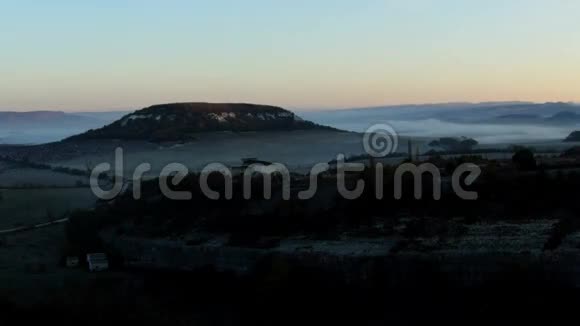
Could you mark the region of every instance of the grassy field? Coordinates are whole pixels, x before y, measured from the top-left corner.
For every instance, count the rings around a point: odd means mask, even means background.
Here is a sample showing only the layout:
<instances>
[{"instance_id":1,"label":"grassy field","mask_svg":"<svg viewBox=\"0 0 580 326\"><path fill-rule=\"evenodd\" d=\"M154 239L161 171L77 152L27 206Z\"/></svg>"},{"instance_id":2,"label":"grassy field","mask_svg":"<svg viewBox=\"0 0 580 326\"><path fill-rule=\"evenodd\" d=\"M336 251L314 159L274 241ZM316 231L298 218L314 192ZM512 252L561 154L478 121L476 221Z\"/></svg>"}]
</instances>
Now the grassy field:
<instances>
[{"instance_id":1,"label":"grassy field","mask_svg":"<svg viewBox=\"0 0 580 326\"><path fill-rule=\"evenodd\" d=\"M73 210L92 207L95 203L96 199L89 188L68 188L64 189L50 188L44 189L0 189L0 193L2 197L0 201L0 229L5 229L17 226L46 222L51 218L56 219Z\"/></svg>"},{"instance_id":2,"label":"grassy field","mask_svg":"<svg viewBox=\"0 0 580 326\"><path fill-rule=\"evenodd\" d=\"M88 184L88 177L78 176L47 170L28 168L14 168L2 170L0 165L0 188L4 187L8 188L29 187L52 187L56 188L69 187L73 187L81 184L85 185Z\"/></svg>"},{"instance_id":3,"label":"grassy field","mask_svg":"<svg viewBox=\"0 0 580 326\"><path fill-rule=\"evenodd\" d=\"M338 154L355 155L364 153L361 134L329 131L294 131L282 133L278 132L212 133L197 134L195 140L185 144L148 146L133 143L119 144L124 150L124 157L125 177L130 177L136 166L142 163L149 163L153 166L150 174L158 174L165 165L172 163L180 163L186 165L191 171L199 171L207 164L217 162L232 166L237 166L241 164L241 159L252 157L267 161L285 164L291 170L301 169L305 167L309 169L315 164L328 162L336 158ZM66 160L50 161L51 165L81 169L85 169L88 161L92 167L103 162L114 163L114 148L107 151L89 154ZM406 145L406 140L401 140L401 146Z\"/></svg>"}]
</instances>

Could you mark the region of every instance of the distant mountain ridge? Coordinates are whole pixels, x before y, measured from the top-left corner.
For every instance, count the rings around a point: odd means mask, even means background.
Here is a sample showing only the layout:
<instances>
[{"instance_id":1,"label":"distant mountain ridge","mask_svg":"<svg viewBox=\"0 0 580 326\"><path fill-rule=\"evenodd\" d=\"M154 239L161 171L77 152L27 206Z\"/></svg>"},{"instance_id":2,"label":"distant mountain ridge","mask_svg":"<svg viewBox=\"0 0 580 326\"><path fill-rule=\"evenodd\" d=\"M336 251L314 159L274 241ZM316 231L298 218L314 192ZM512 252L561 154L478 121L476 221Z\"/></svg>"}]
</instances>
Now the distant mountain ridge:
<instances>
[{"instance_id":1,"label":"distant mountain ridge","mask_svg":"<svg viewBox=\"0 0 580 326\"><path fill-rule=\"evenodd\" d=\"M45 124L53 122L57 122L61 124L76 123L81 123L91 121L92 119L83 116L67 113L60 111L38 111L22 112L0 111L0 125L24 124L28 125L37 124Z\"/></svg>"},{"instance_id":2,"label":"distant mountain ridge","mask_svg":"<svg viewBox=\"0 0 580 326\"><path fill-rule=\"evenodd\" d=\"M319 125L302 119L290 111L273 106L239 103L173 103L156 105L131 113L112 123L99 129L91 130L79 135L71 137L68 140L109 139L144 140L156 142L163 141L177 141L195 138L195 133L219 131L243 132L248 131L279 131L319 129L336 130L329 127Z\"/></svg>"},{"instance_id":3,"label":"distant mountain ridge","mask_svg":"<svg viewBox=\"0 0 580 326\"><path fill-rule=\"evenodd\" d=\"M580 122L580 114L575 112L565 111L560 111L550 116L543 116L535 114L511 114L503 115L496 117L497 121L503 123L507 122L512 123L521 123L544 124L572 124Z\"/></svg>"},{"instance_id":4,"label":"distant mountain ridge","mask_svg":"<svg viewBox=\"0 0 580 326\"><path fill-rule=\"evenodd\" d=\"M508 102L497 102L493 103L459 103L389 106L371 108L300 112L304 117L311 121L354 132L363 132L373 125L379 123L389 124L399 135L415 137L433 138L466 136L478 140L481 144L500 143L518 143L539 140L560 140L566 137L571 131L580 129L580 105L576 103L566 102L532 103Z\"/></svg>"},{"instance_id":5,"label":"distant mountain ridge","mask_svg":"<svg viewBox=\"0 0 580 326\"><path fill-rule=\"evenodd\" d=\"M117 119L125 114L121 112L86 112L72 113L59 111L40 110L36 111L21 112L9 111L0 111L0 144L33 144L46 143L61 140L72 135L80 133L93 128L99 128Z\"/></svg>"}]
</instances>

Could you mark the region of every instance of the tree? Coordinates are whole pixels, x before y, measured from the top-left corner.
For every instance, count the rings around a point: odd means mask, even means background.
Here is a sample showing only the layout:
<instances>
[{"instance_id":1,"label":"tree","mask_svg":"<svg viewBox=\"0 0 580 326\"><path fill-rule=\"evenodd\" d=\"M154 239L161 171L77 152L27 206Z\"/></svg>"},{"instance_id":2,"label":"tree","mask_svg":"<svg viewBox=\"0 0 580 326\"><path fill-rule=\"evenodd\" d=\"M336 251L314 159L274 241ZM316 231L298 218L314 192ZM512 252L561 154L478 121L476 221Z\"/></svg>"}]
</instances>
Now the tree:
<instances>
[{"instance_id":1,"label":"tree","mask_svg":"<svg viewBox=\"0 0 580 326\"><path fill-rule=\"evenodd\" d=\"M477 141L471 138L462 137L460 138L447 137L443 137L438 140L435 140L429 143L429 147L437 147L442 148L446 151L455 152L471 152L473 148L478 145Z\"/></svg>"},{"instance_id":2,"label":"tree","mask_svg":"<svg viewBox=\"0 0 580 326\"><path fill-rule=\"evenodd\" d=\"M536 165L537 166L534 154L530 149L527 148L517 149L512 158L513 162L519 170L524 170L524 171L536 169Z\"/></svg>"},{"instance_id":3,"label":"tree","mask_svg":"<svg viewBox=\"0 0 580 326\"><path fill-rule=\"evenodd\" d=\"M479 143L475 140L471 138L466 138L461 141L460 144L463 148L467 148L470 150L474 147L478 145Z\"/></svg>"}]
</instances>

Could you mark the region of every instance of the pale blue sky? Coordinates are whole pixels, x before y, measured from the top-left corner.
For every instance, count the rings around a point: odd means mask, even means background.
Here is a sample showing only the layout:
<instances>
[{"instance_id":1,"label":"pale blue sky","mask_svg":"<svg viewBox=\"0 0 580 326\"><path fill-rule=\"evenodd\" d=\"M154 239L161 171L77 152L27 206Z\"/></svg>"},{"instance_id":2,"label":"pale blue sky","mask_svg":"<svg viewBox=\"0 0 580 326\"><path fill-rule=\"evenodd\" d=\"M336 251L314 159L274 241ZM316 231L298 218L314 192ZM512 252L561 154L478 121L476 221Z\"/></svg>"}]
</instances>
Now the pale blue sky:
<instances>
[{"instance_id":1,"label":"pale blue sky","mask_svg":"<svg viewBox=\"0 0 580 326\"><path fill-rule=\"evenodd\" d=\"M580 101L580 1L500 0L364 1L311 0L285 1L257 0L171 1L136 0L64 1L0 0L0 109L36 109L95 110L117 108L137 108L156 103L181 101L258 102L296 108L346 107L406 103L514 100L549 101Z\"/></svg>"}]
</instances>

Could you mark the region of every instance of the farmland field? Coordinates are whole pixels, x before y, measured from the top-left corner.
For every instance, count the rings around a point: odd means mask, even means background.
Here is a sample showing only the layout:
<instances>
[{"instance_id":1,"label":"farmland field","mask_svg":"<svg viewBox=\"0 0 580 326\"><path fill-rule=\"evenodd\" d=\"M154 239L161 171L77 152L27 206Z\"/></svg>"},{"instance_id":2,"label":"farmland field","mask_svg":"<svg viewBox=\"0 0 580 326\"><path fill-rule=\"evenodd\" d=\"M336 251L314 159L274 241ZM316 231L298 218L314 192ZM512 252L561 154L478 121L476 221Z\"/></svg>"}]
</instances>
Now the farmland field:
<instances>
[{"instance_id":1,"label":"farmland field","mask_svg":"<svg viewBox=\"0 0 580 326\"><path fill-rule=\"evenodd\" d=\"M29 168L12 168L2 170L0 165L0 188L37 187L73 187L81 184L85 185L88 184L88 177L72 175L48 170Z\"/></svg>"},{"instance_id":2,"label":"farmland field","mask_svg":"<svg viewBox=\"0 0 580 326\"><path fill-rule=\"evenodd\" d=\"M267 161L285 164L291 170L305 169L309 170L314 164L328 162L336 158L339 153L347 156L360 154L364 153L361 134L342 132L314 131L293 131L284 133L274 132L256 132L232 133L224 132L198 134L195 140L187 143L170 145L147 146L129 142L119 145L124 151L124 158L125 176L130 176L135 168L142 163L150 163L152 167L151 174L158 174L165 165L175 162L185 164L191 171L199 171L207 164L217 162L232 166L241 165L241 159L252 157ZM50 165L84 170L89 161L91 166L105 162L114 163L114 146L105 151L64 160L47 160ZM401 144L406 144L406 140L401 140Z\"/></svg>"},{"instance_id":3,"label":"farmland field","mask_svg":"<svg viewBox=\"0 0 580 326\"><path fill-rule=\"evenodd\" d=\"M89 208L94 205L96 199L89 188L47 188L43 189L0 189L0 229L7 229L13 227L46 222L51 219L58 219L68 212L78 209Z\"/></svg>"}]
</instances>

